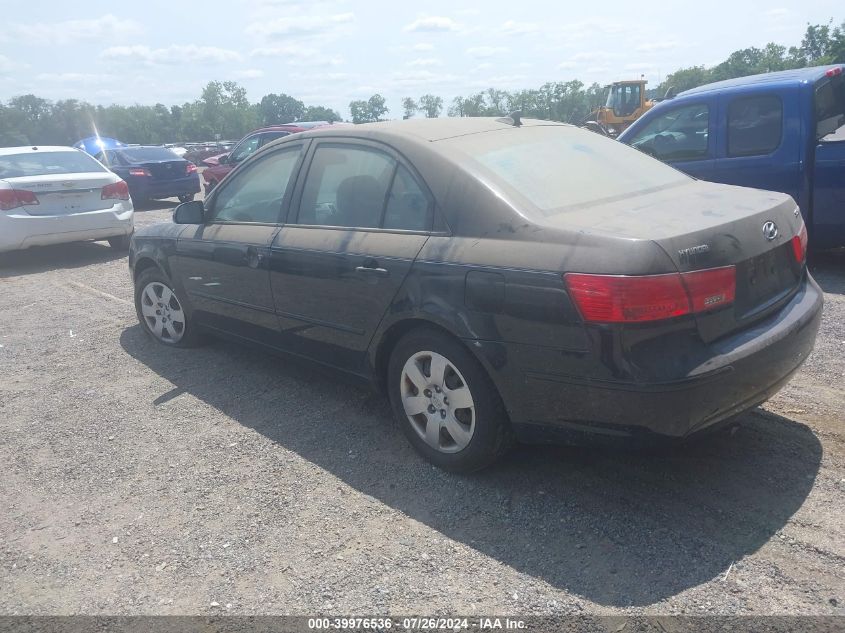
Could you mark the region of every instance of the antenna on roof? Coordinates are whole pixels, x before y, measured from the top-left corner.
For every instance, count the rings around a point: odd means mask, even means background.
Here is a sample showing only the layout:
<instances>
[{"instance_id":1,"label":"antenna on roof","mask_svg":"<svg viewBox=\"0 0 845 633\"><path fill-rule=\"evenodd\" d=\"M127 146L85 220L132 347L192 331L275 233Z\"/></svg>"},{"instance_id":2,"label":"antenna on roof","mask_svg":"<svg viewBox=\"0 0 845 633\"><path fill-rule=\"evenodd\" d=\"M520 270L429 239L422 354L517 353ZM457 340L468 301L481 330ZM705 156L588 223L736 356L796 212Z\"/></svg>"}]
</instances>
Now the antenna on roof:
<instances>
[{"instance_id":1,"label":"antenna on roof","mask_svg":"<svg viewBox=\"0 0 845 633\"><path fill-rule=\"evenodd\" d=\"M499 122L516 127L520 127L522 124L521 120L522 112L519 110L517 110L512 112L506 117L497 118L496 121Z\"/></svg>"}]
</instances>

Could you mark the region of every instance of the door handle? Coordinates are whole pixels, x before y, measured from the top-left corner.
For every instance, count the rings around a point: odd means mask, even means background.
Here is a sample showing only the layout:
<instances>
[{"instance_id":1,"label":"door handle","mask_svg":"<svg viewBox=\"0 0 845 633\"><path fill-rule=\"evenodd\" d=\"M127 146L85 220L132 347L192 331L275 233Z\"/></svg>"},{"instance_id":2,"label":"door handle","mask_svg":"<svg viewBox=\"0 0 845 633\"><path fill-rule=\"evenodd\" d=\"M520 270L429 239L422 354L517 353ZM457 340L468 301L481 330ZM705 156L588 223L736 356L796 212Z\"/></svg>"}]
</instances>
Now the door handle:
<instances>
[{"instance_id":1,"label":"door handle","mask_svg":"<svg viewBox=\"0 0 845 633\"><path fill-rule=\"evenodd\" d=\"M253 246L248 246L245 259L248 266L252 268L258 268L263 260L264 260L265 256L259 249Z\"/></svg>"},{"instance_id":2,"label":"door handle","mask_svg":"<svg viewBox=\"0 0 845 633\"><path fill-rule=\"evenodd\" d=\"M366 275L370 276L387 277L390 275L389 270L383 268L377 267L359 266L355 269L357 273Z\"/></svg>"}]
</instances>

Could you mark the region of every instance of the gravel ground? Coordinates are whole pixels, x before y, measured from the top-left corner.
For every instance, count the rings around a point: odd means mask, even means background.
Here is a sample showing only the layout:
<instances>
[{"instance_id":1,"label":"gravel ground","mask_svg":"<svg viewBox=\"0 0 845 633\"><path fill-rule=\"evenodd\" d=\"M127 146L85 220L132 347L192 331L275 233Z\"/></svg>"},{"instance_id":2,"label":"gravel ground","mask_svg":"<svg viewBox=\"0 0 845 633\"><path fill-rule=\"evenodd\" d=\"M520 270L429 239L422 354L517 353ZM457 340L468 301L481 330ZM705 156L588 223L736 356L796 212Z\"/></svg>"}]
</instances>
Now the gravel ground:
<instances>
[{"instance_id":1,"label":"gravel ground","mask_svg":"<svg viewBox=\"0 0 845 633\"><path fill-rule=\"evenodd\" d=\"M0 503L0 614L353 613L357 615L475 613L845 614L845 256L830 255L814 260L813 271L826 293L825 316L815 352L795 379L765 407L743 415L739 427L673 450L632 453L566 448L520 447L493 469L466 478L440 472L418 459L391 421L388 407L379 397L302 366L219 341L197 350L171 350L150 342L136 323L126 259L100 242L52 247L0 256ZM139 226L168 217L167 204L137 213Z\"/></svg>"}]
</instances>

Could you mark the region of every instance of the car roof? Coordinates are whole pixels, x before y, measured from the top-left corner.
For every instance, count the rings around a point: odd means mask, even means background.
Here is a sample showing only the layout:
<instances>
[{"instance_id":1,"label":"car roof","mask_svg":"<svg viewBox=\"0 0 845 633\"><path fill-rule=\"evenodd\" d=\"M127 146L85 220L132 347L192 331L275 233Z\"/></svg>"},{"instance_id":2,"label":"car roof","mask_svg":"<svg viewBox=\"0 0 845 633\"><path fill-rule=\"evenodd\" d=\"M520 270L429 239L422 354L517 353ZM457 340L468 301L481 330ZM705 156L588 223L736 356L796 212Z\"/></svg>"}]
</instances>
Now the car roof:
<instances>
[{"instance_id":1,"label":"car roof","mask_svg":"<svg viewBox=\"0 0 845 633\"><path fill-rule=\"evenodd\" d=\"M77 152L81 151L73 147L63 146L20 146L16 147L10 147L0 148L0 156L20 154L31 153L40 151L61 152Z\"/></svg>"},{"instance_id":2,"label":"car roof","mask_svg":"<svg viewBox=\"0 0 845 633\"><path fill-rule=\"evenodd\" d=\"M784 86L802 83L813 83L825 76L826 72L841 65L830 65L826 66L819 66L766 73L724 80L693 88L679 93L678 97L698 94L715 91L738 88L754 85L765 84L771 87L777 85Z\"/></svg>"},{"instance_id":3,"label":"car roof","mask_svg":"<svg viewBox=\"0 0 845 633\"><path fill-rule=\"evenodd\" d=\"M328 126L333 125L327 121L299 121L290 123L267 126L257 129L250 133L251 134L270 131L300 131L312 129L323 126Z\"/></svg>"},{"instance_id":4,"label":"car roof","mask_svg":"<svg viewBox=\"0 0 845 633\"><path fill-rule=\"evenodd\" d=\"M513 124L504 118L486 117L447 117L443 118L426 118L399 120L343 126L327 126L308 131L308 136L327 135L352 136L368 136L384 138L402 138L409 141L430 142L467 135L514 128ZM545 126L567 126L568 124L542 120L522 119L522 125L526 127Z\"/></svg>"}]
</instances>

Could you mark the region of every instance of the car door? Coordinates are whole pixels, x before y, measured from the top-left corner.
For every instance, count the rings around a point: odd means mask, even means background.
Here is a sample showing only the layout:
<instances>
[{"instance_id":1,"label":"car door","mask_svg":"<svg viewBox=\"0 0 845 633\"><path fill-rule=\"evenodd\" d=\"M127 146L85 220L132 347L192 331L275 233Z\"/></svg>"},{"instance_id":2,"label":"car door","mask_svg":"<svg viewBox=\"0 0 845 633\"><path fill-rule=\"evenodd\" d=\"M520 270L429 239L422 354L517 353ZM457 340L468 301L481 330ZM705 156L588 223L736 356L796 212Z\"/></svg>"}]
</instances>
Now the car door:
<instances>
[{"instance_id":1,"label":"car door","mask_svg":"<svg viewBox=\"0 0 845 633\"><path fill-rule=\"evenodd\" d=\"M713 131L715 123L716 109L712 100L697 100L693 102L679 103L672 107L662 108L658 114L633 136L625 139L626 143L695 177L709 180L713 179L714 167L714 148Z\"/></svg>"},{"instance_id":2,"label":"car door","mask_svg":"<svg viewBox=\"0 0 845 633\"><path fill-rule=\"evenodd\" d=\"M724 183L783 192L799 200L800 176L801 172L800 159L800 106L796 92L759 92L740 95L728 93L722 95L721 111L725 124L721 126L717 146L716 175L711 180Z\"/></svg>"},{"instance_id":3,"label":"car door","mask_svg":"<svg viewBox=\"0 0 845 633\"><path fill-rule=\"evenodd\" d=\"M284 346L290 351L354 373L364 373L367 346L430 233L434 210L433 199L414 170L390 149L379 144L360 141L323 139L315 142L310 151L309 166L300 182L286 224L275 237L271 249L271 283Z\"/></svg>"},{"instance_id":4,"label":"car door","mask_svg":"<svg viewBox=\"0 0 845 633\"><path fill-rule=\"evenodd\" d=\"M188 228L179 238L173 260L182 286L187 293L198 320L207 326L258 341L270 343L278 328L270 285L268 259L270 245L279 228L281 215L291 193L291 185L301 162L304 143L294 143L260 156L223 182L207 202L205 224Z\"/></svg>"}]
</instances>

